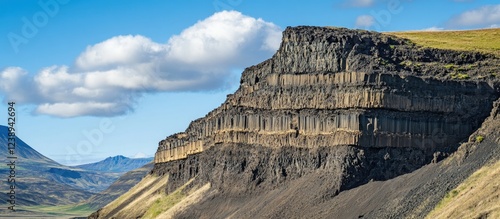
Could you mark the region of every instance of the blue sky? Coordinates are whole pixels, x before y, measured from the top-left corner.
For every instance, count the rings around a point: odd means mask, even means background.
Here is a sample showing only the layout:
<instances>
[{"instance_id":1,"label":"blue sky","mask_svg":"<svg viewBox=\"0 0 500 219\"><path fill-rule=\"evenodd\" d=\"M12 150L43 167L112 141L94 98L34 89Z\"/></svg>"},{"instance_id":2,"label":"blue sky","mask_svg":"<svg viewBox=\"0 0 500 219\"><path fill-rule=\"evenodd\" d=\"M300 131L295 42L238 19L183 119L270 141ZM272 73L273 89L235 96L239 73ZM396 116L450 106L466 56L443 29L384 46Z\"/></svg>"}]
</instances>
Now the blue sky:
<instances>
[{"instance_id":1,"label":"blue sky","mask_svg":"<svg viewBox=\"0 0 500 219\"><path fill-rule=\"evenodd\" d=\"M204 1L122 0L43 0L37 1L1 0L0 6L0 94L2 98L0 124L7 124L7 101L17 101L17 134L39 152L63 164L77 164L95 161L119 154L131 157L144 155L153 156L158 142L168 135L185 130L191 120L201 117L222 103L227 95L237 89L240 75L243 69L271 57L278 47L282 30L288 26L310 25L319 26L335 26L383 31L472 29L498 27L500 23L500 3L492 0L394 0L314 1L314 4L303 1L223 0Z\"/></svg>"}]
</instances>

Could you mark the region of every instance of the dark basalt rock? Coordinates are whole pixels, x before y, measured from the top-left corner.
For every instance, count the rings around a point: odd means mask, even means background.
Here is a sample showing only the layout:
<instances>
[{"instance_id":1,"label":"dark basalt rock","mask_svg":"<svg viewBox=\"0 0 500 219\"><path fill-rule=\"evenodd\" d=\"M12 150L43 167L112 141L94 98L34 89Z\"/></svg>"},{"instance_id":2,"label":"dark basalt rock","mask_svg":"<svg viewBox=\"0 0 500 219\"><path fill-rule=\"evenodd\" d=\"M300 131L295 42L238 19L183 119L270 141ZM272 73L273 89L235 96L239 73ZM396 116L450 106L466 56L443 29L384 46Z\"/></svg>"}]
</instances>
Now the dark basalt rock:
<instances>
[{"instance_id":1,"label":"dark basalt rock","mask_svg":"<svg viewBox=\"0 0 500 219\"><path fill-rule=\"evenodd\" d=\"M208 182L226 198L264 195L268 191L310 175L321 176L321 184L315 187L318 201L325 201L344 191L358 187L372 181L387 180L415 170L427 164L440 161L452 153L476 130L490 114L494 102L499 96L499 79L489 77L492 70L498 71L500 61L492 55L470 52L461 52L418 47L407 40L373 32L340 28L303 27L285 29L281 47L272 58L257 65L247 68L242 75L240 88L218 108L190 124L185 132L172 135L160 142L155 158L155 165L152 174L169 176L169 184L166 189L168 194L195 177L190 186L202 185ZM467 80L456 79L456 73L467 75ZM195 211L191 216L198 216Z\"/></svg>"}]
</instances>

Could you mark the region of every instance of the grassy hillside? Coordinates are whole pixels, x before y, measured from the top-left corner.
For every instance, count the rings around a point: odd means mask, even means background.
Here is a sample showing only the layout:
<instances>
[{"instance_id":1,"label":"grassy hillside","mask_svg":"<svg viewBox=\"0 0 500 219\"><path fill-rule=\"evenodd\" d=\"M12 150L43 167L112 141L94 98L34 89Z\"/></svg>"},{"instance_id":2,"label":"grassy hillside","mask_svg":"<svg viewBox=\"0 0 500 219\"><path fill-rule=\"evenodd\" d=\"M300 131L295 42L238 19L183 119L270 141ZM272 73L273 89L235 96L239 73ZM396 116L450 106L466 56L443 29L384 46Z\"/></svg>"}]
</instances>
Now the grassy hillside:
<instances>
[{"instance_id":1,"label":"grassy hillside","mask_svg":"<svg viewBox=\"0 0 500 219\"><path fill-rule=\"evenodd\" d=\"M469 31L423 31L401 32L389 32L384 34L392 35L408 39L417 44L427 47L455 50L464 51L475 51L494 54L500 58L500 28L496 28L494 29L468 30Z\"/></svg>"},{"instance_id":2,"label":"grassy hillside","mask_svg":"<svg viewBox=\"0 0 500 219\"><path fill-rule=\"evenodd\" d=\"M161 191L163 190L166 185L168 181L168 177L161 177L148 175L144 178L127 192L122 195L107 205L102 209L97 212L101 218L112 218L110 217L122 218L133 215L136 216L143 215L154 202L164 196Z\"/></svg>"},{"instance_id":3,"label":"grassy hillside","mask_svg":"<svg viewBox=\"0 0 500 219\"><path fill-rule=\"evenodd\" d=\"M477 171L456 188L450 191L445 197L428 216L427 218L500 218L500 161L497 161L494 165L486 166Z\"/></svg>"},{"instance_id":4,"label":"grassy hillside","mask_svg":"<svg viewBox=\"0 0 500 219\"><path fill-rule=\"evenodd\" d=\"M100 192L100 193L93 196L85 202L92 208L97 209L101 208L115 199L126 192L140 181L154 166L153 161L148 164L144 165L144 166L126 173L118 179L104 191Z\"/></svg>"},{"instance_id":5,"label":"grassy hillside","mask_svg":"<svg viewBox=\"0 0 500 219\"><path fill-rule=\"evenodd\" d=\"M177 213L189 210L189 206L199 202L210 195L208 192L210 188L210 183L206 184L200 187L196 187L185 189L191 184L193 180L191 180L170 194L165 194L165 187L168 182L168 177L161 177L152 175L148 175L128 191L89 217L90 218L134 218L138 217L143 218L174 218Z\"/></svg>"}]
</instances>

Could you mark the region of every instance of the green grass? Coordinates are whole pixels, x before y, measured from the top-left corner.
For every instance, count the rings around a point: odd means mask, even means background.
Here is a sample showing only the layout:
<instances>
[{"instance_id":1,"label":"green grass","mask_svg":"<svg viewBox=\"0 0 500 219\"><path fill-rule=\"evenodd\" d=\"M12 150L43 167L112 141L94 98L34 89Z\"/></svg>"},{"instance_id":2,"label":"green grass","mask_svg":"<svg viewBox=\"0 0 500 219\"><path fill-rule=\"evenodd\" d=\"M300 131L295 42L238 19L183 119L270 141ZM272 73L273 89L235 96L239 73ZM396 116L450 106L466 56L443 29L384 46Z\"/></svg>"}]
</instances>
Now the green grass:
<instances>
[{"instance_id":1,"label":"green grass","mask_svg":"<svg viewBox=\"0 0 500 219\"><path fill-rule=\"evenodd\" d=\"M480 135L476 136L476 142L480 143L481 142L484 140L484 136Z\"/></svg>"},{"instance_id":2,"label":"green grass","mask_svg":"<svg viewBox=\"0 0 500 219\"><path fill-rule=\"evenodd\" d=\"M445 196L435 207L435 209L440 209L442 208L452 201L460 192L459 190L455 189L451 190L453 191L448 192Z\"/></svg>"},{"instance_id":3,"label":"green grass","mask_svg":"<svg viewBox=\"0 0 500 219\"><path fill-rule=\"evenodd\" d=\"M467 74L463 73L452 73L451 76L452 79L456 79L465 80L470 78L471 77Z\"/></svg>"},{"instance_id":4,"label":"green grass","mask_svg":"<svg viewBox=\"0 0 500 219\"><path fill-rule=\"evenodd\" d=\"M487 29L463 31L425 31L403 32L389 32L384 34L386 34L408 39L417 44L422 46L443 49L448 49L462 51L476 51L486 53L494 54L500 58L500 28L496 28L494 29Z\"/></svg>"},{"instance_id":5,"label":"green grass","mask_svg":"<svg viewBox=\"0 0 500 219\"><path fill-rule=\"evenodd\" d=\"M480 180L484 177L485 173L483 172L478 171L472 175L460 185L456 188L447 193L441 201L437 204L433 210L433 211L437 211L440 210L450 204L451 202L456 201L457 196L464 190L474 184L475 184L476 181Z\"/></svg>"},{"instance_id":6,"label":"green grass","mask_svg":"<svg viewBox=\"0 0 500 219\"><path fill-rule=\"evenodd\" d=\"M28 210L34 212L47 214L57 216L87 216L89 215L96 210L91 208L86 204L83 204L79 205L75 205L53 206L29 206L21 208L24 210Z\"/></svg>"},{"instance_id":7,"label":"green grass","mask_svg":"<svg viewBox=\"0 0 500 219\"><path fill-rule=\"evenodd\" d=\"M443 67L447 68L445 69L452 70L456 68L456 65L452 64L448 64Z\"/></svg>"},{"instance_id":8,"label":"green grass","mask_svg":"<svg viewBox=\"0 0 500 219\"><path fill-rule=\"evenodd\" d=\"M168 195L162 197L158 199L152 204L144 215L143 218L155 218L162 213L166 211L178 203L184 198L187 196L182 191L182 189L179 189L174 192Z\"/></svg>"}]
</instances>

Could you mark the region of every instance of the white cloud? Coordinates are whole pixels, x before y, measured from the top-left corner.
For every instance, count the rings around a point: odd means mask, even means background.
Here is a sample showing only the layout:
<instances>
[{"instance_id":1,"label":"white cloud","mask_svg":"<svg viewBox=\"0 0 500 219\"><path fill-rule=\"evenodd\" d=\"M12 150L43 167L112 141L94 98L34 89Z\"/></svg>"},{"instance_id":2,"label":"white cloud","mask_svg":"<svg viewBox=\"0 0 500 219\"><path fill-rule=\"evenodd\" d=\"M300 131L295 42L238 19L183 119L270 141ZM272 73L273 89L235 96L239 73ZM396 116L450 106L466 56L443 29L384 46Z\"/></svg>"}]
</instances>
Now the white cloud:
<instances>
[{"instance_id":1,"label":"white cloud","mask_svg":"<svg viewBox=\"0 0 500 219\"><path fill-rule=\"evenodd\" d=\"M375 24L375 20L373 16L369 15L362 15L357 17L355 25L357 27L364 28L368 28Z\"/></svg>"},{"instance_id":2,"label":"white cloud","mask_svg":"<svg viewBox=\"0 0 500 219\"><path fill-rule=\"evenodd\" d=\"M486 27L497 24L500 24L500 5L486 5L488 6L483 6L479 8L467 11L464 12L454 17L448 21L448 26L453 27L469 27L478 28Z\"/></svg>"},{"instance_id":3,"label":"white cloud","mask_svg":"<svg viewBox=\"0 0 500 219\"><path fill-rule=\"evenodd\" d=\"M32 102L38 99L38 95L37 92L29 88L33 88L33 84L32 80L28 77L28 73L23 69L19 67L9 67L0 72L0 91L3 91L6 95L5 99L8 101L15 101L19 103L23 103Z\"/></svg>"},{"instance_id":4,"label":"white cloud","mask_svg":"<svg viewBox=\"0 0 500 219\"><path fill-rule=\"evenodd\" d=\"M134 158L147 158L148 156L144 153L141 152L137 153L133 156L131 157Z\"/></svg>"},{"instance_id":5,"label":"white cloud","mask_svg":"<svg viewBox=\"0 0 500 219\"><path fill-rule=\"evenodd\" d=\"M375 4L375 0L349 0L344 3L344 4L349 7L369 7Z\"/></svg>"},{"instance_id":6,"label":"white cloud","mask_svg":"<svg viewBox=\"0 0 500 219\"><path fill-rule=\"evenodd\" d=\"M20 102L37 105L35 113L64 117L71 117L88 115L97 116L110 116L123 114L132 110L135 102L142 94L150 92L185 91L198 91L220 89L225 87L232 69L246 67L267 59L278 49L281 38L281 31L279 27L263 20L250 17L235 11L223 11L215 14L197 23L171 38L165 44L157 43L146 37L138 35L117 36L87 47L76 59L73 66L49 66L32 76L19 67L10 67L0 71L0 89L7 99L14 99Z\"/></svg>"},{"instance_id":7,"label":"white cloud","mask_svg":"<svg viewBox=\"0 0 500 219\"><path fill-rule=\"evenodd\" d=\"M77 59L75 65L77 69L86 71L93 70L101 70L113 67L119 65L121 66L130 64L130 63L134 64L140 62L147 62L156 57L160 57L165 54L166 50L164 45L152 42L151 40L143 36L138 35L134 36L128 35L126 36L117 36L92 46L88 46L85 51Z\"/></svg>"},{"instance_id":8,"label":"white cloud","mask_svg":"<svg viewBox=\"0 0 500 219\"><path fill-rule=\"evenodd\" d=\"M37 113L61 117L72 117L84 115L97 115L104 116L108 115L111 116L126 111L127 104L123 104L108 102L78 102L74 103L59 103L47 104L47 103L39 105L36 111Z\"/></svg>"},{"instance_id":9,"label":"white cloud","mask_svg":"<svg viewBox=\"0 0 500 219\"><path fill-rule=\"evenodd\" d=\"M423 31L442 31L445 29L441 27L432 26L434 27L427 28L422 30Z\"/></svg>"}]
</instances>

